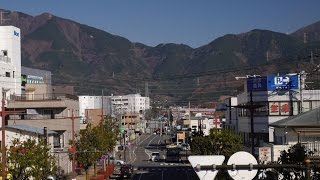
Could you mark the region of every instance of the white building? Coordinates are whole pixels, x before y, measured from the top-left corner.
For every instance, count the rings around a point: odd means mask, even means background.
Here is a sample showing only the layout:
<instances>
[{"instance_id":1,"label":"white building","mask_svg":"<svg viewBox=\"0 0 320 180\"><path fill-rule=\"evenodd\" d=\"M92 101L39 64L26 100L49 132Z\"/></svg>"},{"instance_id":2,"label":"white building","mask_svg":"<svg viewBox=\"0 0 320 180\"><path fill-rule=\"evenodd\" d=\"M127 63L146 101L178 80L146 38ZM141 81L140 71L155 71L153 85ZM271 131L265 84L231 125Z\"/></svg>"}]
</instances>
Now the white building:
<instances>
[{"instance_id":1,"label":"white building","mask_svg":"<svg viewBox=\"0 0 320 180\"><path fill-rule=\"evenodd\" d=\"M80 123L85 123L89 121L86 119L87 115L85 114L85 110L92 109L101 109L101 113L102 115L102 111L104 116L107 115L111 115L111 98L107 96L79 96L79 109ZM103 109L102 107L103 105Z\"/></svg>"},{"instance_id":2,"label":"white building","mask_svg":"<svg viewBox=\"0 0 320 180\"><path fill-rule=\"evenodd\" d=\"M143 114L144 111L145 113L145 110L150 109L150 98L148 97L143 97L139 94L128 94L130 95L118 96L111 96L111 101L113 109L113 113L136 113Z\"/></svg>"},{"instance_id":3,"label":"white building","mask_svg":"<svg viewBox=\"0 0 320 180\"><path fill-rule=\"evenodd\" d=\"M14 94L19 95L21 94L21 56L20 29L13 26L0 26L0 100L4 94L6 98L10 98L10 95Z\"/></svg>"}]
</instances>

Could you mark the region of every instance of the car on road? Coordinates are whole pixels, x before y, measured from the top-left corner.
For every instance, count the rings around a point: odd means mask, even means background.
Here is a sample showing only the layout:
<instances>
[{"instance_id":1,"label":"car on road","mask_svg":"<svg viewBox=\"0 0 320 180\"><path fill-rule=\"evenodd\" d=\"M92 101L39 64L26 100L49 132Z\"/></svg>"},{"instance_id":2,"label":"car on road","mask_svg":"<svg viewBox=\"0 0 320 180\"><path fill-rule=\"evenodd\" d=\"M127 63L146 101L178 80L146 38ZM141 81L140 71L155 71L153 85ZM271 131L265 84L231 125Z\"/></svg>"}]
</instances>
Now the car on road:
<instances>
[{"instance_id":1,"label":"car on road","mask_svg":"<svg viewBox=\"0 0 320 180\"><path fill-rule=\"evenodd\" d=\"M122 160L116 159L114 157L110 157L109 162L109 164L114 164L118 166L120 166L126 163Z\"/></svg>"},{"instance_id":2,"label":"car on road","mask_svg":"<svg viewBox=\"0 0 320 180\"><path fill-rule=\"evenodd\" d=\"M120 171L120 177L122 178L126 177L129 178L131 177L133 173L133 169L132 165L128 164L123 164L122 166L121 164Z\"/></svg>"},{"instance_id":3,"label":"car on road","mask_svg":"<svg viewBox=\"0 0 320 180\"><path fill-rule=\"evenodd\" d=\"M158 161L159 161L160 157L160 153L158 152L152 152L151 155L151 161L155 161L153 162Z\"/></svg>"}]
</instances>

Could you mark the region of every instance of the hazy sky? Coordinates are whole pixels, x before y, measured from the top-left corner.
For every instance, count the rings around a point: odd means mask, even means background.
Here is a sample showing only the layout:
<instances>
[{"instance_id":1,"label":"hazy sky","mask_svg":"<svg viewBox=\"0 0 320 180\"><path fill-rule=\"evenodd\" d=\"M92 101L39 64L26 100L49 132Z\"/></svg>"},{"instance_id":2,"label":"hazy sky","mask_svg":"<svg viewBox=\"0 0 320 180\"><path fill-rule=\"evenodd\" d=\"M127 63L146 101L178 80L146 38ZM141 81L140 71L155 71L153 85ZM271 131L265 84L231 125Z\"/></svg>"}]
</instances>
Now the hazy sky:
<instances>
[{"instance_id":1,"label":"hazy sky","mask_svg":"<svg viewBox=\"0 0 320 180\"><path fill-rule=\"evenodd\" d=\"M118 0L0 0L0 8L8 10L22 12L34 16L47 12L57 16L69 19L101 29L113 34L124 37L134 42L140 42L151 46L155 46L161 43L169 43L186 44L194 47L198 47L206 44L217 38L229 33L236 34L249 31L253 29L266 29L279 32L290 33L302 27L320 20L320 0L314 0L223 0Z\"/></svg>"}]
</instances>

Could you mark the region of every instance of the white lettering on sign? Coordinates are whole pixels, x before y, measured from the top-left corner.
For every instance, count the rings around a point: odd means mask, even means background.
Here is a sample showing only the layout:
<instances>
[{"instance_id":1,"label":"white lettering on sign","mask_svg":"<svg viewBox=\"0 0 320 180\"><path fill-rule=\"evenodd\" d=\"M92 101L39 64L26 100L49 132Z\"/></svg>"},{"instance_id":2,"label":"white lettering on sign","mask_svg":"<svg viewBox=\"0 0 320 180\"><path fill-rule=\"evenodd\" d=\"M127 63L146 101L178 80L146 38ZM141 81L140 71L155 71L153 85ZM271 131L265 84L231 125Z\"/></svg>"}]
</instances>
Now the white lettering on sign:
<instances>
[{"instance_id":1,"label":"white lettering on sign","mask_svg":"<svg viewBox=\"0 0 320 180\"><path fill-rule=\"evenodd\" d=\"M289 83L290 82L290 78L288 77L275 77L274 80L274 84L277 85L285 85Z\"/></svg>"}]
</instances>

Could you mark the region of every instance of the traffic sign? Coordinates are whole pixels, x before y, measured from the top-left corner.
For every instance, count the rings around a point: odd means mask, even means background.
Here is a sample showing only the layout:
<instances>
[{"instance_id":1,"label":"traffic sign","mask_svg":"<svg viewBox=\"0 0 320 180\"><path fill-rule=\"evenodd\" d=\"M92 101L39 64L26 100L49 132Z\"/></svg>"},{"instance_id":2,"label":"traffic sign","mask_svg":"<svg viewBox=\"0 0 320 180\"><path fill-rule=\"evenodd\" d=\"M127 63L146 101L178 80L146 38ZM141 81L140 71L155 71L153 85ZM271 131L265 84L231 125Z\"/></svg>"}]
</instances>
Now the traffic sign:
<instances>
[{"instance_id":1,"label":"traffic sign","mask_svg":"<svg viewBox=\"0 0 320 180\"><path fill-rule=\"evenodd\" d=\"M108 158L108 155L102 155L101 158L103 160Z\"/></svg>"},{"instance_id":2,"label":"traffic sign","mask_svg":"<svg viewBox=\"0 0 320 180\"><path fill-rule=\"evenodd\" d=\"M232 164L239 165L249 165L247 164L257 165L257 161L254 156L247 152L243 151L239 151L239 152L233 154L229 159L227 163L227 165L234 165ZM256 175L258 171L259 170L228 170L228 172L231 178L232 178L235 180L242 180L244 179L249 180L253 179Z\"/></svg>"},{"instance_id":3,"label":"traffic sign","mask_svg":"<svg viewBox=\"0 0 320 180\"><path fill-rule=\"evenodd\" d=\"M199 155L195 156L189 156L188 159L193 168L194 168L198 165L203 166L216 164L214 165L222 165L225 159L225 156L221 155ZM204 180L212 180L214 179L218 172L218 170L213 171L199 170L201 171L196 171L197 175L198 175L199 179Z\"/></svg>"}]
</instances>

